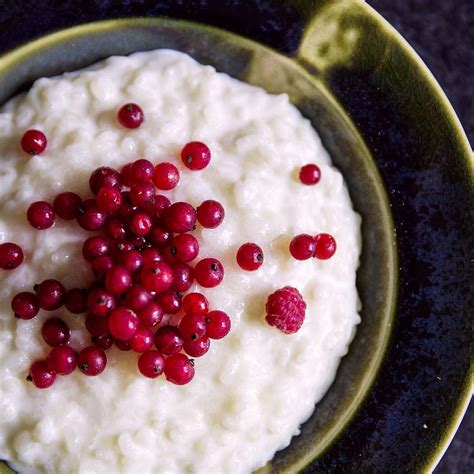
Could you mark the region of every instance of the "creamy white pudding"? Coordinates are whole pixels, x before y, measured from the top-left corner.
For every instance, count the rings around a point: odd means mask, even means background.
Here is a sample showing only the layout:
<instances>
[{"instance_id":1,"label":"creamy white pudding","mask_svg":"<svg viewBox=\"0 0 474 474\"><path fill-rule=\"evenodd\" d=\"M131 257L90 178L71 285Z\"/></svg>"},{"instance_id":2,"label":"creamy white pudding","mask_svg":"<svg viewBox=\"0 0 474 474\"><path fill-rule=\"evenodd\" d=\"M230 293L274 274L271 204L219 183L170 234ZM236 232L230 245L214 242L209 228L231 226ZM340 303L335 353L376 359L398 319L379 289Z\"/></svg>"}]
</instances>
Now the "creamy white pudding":
<instances>
[{"instance_id":1,"label":"creamy white pudding","mask_svg":"<svg viewBox=\"0 0 474 474\"><path fill-rule=\"evenodd\" d=\"M23 473L245 473L262 466L291 441L333 381L340 359L346 352L360 318L355 280L361 246L360 225L341 174L334 168L315 131L284 95L275 96L236 80L175 51L161 50L124 57L113 57L86 70L36 82L28 93L15 98L0 109L0 242L16 242L25 250L26 260L16 271L0 271L0 457L8 460L14 468ZM31 362L45 357L49 350L41 337L41 324L53 314L42 311L32 321L15 320L9 307L12 296L47 278L58 278L67 288L87 286L91 279L90 268L82 261L81 246L88 233L73 223L58 220L53 228L39 232L26 223L26 210L32 201L53 200L56 194L68 190L89 198L88 177L95 168L106 165L117 167L143 156L153 162L172 161L182 172L178 188L166 193L173 200L185 200L197 206L205 199L219 200L227 211L224 222L215 230L197 229L196 234L201 244L200 257L212 256L220 259L226 270L224 282L216 288L204 290L195 285L189 291L203 291L213 309L223 309L232 319L232 331L225 339L212 342L210 352L195 361L197 374L190 384L178 387L160 378L153 380L143 378L136 369L137 354L110 349L106 371L98 377L86 377L77 370L71 376L59 377L51 388L41 391L25 380ZM306 319L299 333L285 335L264 322L266 296L287 284L298 288L307 303ZM315 234L326 231L336 238L338 249L333 258L326 261L292 259L287 247L292 237L300 233ZM204 141L212 151L211 164L197 173L187 170L179 160L179 150L190 140ZM243 272L235 262L236 251L243 242L254 242L262 247L266 259L257 272ZM24 130L34 128L44 131L48 138L48 150L32 158L22 152L18 144ZM145 112L145 121L136 131L119 127L115 112L125 102L137 102ZM90 344L81 316L72 315L63 308L53 313L62 317L73 330L71 345L77 350ZM317 186L303 186L296 177L300 166L316 162L323 175Z\"/></svg>"}]
</instances>

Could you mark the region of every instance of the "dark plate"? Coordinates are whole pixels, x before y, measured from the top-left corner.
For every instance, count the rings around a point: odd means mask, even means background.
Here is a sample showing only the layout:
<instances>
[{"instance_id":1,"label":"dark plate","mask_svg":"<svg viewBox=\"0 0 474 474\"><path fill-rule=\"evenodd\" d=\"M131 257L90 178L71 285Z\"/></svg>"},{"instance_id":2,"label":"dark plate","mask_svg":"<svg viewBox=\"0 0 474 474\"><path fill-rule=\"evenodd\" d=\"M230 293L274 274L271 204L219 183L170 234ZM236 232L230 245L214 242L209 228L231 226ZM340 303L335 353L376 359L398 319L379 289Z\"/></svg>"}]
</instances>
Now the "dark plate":
<instances>
[{"instance_id":1,"label":"dark plate","mask_svg":"<svg viewBox=\"0 0 474 474\"><path fill-rule=\"evenodd\" d=\"M277 455L270 465L276 471L305 469L309 472L412 472L430 468L437 461L457 425L471 391L469 259L472 243L469 210L472 206L473 159L467 140L445 96L419 59L398 34L369 7L358 1L224 1L178 2L166 1L135 4L108 2L79 7L73 2L50 2L51 8L34 11L17 2L7 14L9 21L0 35L0 45L6 50L46 32L66 26L100 19L140 15L157 16L167 15L215 25L271 46L287 58L252 43L218 31L189 24L162 21L113 22L61 33L0 58L0 102L29 85L34 78L74 69L106 56L162 46L179 48L239 78L265 86L270 92L285 91L313 123L349 185L354 204L364 219L364 250L358 284L364 306L363 320L349 354L341 365L335 384L291 446ZM378 373L391 323L395 291L399 291L391 341ZM399 261L397 269L392 234L389 206L394 223Z\"/></svg>"}]
</instances>

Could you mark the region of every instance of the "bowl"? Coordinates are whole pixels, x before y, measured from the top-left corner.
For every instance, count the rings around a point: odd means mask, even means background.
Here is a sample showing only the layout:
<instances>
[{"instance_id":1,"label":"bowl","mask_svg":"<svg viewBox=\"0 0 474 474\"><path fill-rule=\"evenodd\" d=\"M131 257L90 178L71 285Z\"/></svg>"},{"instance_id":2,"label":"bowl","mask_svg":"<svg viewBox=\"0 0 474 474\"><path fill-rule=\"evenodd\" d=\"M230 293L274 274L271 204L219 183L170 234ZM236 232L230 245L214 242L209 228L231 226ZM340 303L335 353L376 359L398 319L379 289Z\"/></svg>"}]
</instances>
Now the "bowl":
<instances>
[{"instance_id":1,"label":"bowl","mask_svg":"<svg viewBox=\"0 0 474 474\"><path fill-rule=\"evenodd\" d=\"M279 452L261 472L334 472L342 467L351 472L382 471L398 466L409 472L434 466L451 435L469 398L471 367L467 302L469 274L464 260L470 249L467 209L472 200L473 163L468 142L446 98L421 61L397 33L367 5L354 1L273 2L262 13L261 2L241 2L234 19L217 14L222 6L182 10L176 5L174 15L183 19L130 17L96 22L65 29L20 46L0 57L0 103L30 86L35 79L81 68L109 56L167 47L186 52L200 62L273 93L285 92L314 126L335 163L345 177L355 209L362 215L363 246L357 284L362 303L361 322L347 356L343 358L333 385L289 447ZM90 19L103 18L99 6ZM52 17L51 23L60 27L62 19ZM141 12L123 11L119 16Z\"/></svg>"}]
</instances>

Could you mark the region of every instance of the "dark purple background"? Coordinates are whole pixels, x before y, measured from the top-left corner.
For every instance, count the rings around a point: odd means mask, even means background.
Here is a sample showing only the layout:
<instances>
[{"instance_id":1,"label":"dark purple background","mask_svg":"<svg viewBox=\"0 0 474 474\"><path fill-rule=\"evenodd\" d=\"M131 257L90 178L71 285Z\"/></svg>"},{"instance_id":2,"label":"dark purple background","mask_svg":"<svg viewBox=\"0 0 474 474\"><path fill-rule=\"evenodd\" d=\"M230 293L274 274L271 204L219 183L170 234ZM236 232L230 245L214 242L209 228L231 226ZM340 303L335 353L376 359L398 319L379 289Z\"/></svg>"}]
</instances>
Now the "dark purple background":
<instances>
[{"instance_id":1,"label":"dark purple background","mask_svg":"<svg viewBox=\"0 0 474 474\"><path fill-rule=\"evenodd\" d=\"M474 61L474 0L367 0L367 2L386 18L404 37L423 59L445 92L459 117L473 147L474 143L474 79L473 75ZM474 472L474 404L471 400L469 408L455 437L443 458L436 469L434 474L461 474Z\"/></svg>"}]
</instances>

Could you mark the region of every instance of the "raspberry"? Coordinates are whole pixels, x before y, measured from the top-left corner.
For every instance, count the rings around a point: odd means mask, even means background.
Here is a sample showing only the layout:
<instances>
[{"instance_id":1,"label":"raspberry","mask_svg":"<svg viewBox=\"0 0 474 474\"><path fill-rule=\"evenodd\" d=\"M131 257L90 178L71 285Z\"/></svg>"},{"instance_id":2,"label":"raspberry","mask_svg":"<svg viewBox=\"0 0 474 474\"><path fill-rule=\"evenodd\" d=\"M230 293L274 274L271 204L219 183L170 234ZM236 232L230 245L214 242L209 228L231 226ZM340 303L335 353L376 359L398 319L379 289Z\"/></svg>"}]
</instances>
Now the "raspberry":
<instances>
[{"instance_id":1,"label":"raspberry","mask_svg":"<svg viewBox=\"0 0 474 474\"><path fill-rule=\"evenodd\" d=\"M266 310L267 314L265 319L269 325L274 326L278 329L287 334L291 334L297 332L303 324L305 316L306 304L297 289L292 287L287 286L276 291L269 296L266 305Z\"/></svg>"}]
</instances>

